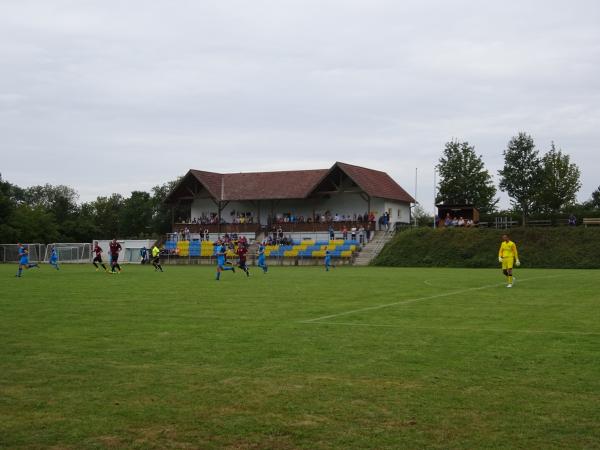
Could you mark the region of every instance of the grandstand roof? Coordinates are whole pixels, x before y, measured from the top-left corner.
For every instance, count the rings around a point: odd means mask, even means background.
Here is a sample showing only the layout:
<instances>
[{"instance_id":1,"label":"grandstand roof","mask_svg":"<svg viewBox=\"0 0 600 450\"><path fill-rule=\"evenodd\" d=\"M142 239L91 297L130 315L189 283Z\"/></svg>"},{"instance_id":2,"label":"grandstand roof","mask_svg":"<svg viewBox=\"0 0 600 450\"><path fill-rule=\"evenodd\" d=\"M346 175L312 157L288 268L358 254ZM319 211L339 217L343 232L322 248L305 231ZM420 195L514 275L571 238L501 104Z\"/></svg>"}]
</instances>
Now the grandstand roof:
<instances>
[{"instance_id":1,"label":"grandstand roof","mask_svg":"<svg viewBox=\"0 0 600 450\"><path fill-rule=\"evenodd\" d=\"M263 172L231 173L225 174L191 169L177 186L170 193L165 201L172 201L180 197L182 185L191 178L196 180L207 190L211 197L218 201L294 199L302 199L307 197L315 191L320 183L328 177L336 168L344 173L363 191L372 197L377 197L406 202L415 202L413 198L385 172L375 170L339 162L336 162L330 169Z\"/></svg>"}]
</instances>

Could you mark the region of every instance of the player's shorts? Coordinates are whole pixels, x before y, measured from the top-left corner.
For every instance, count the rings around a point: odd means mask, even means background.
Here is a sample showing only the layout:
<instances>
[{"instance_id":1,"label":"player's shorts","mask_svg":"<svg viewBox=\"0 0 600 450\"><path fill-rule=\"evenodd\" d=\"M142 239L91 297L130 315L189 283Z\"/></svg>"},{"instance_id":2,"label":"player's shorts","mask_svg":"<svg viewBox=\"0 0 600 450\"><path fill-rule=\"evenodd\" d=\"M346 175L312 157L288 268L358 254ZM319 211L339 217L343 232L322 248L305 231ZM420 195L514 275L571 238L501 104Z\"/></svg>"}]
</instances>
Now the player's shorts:
<instances>
[{"instance_id":1,"label":"player's shorts","mask_svg":"<svg viewBox=\"0 0 600 450\"><path fill-rule=\"evenodd\" d=\"M21 257L19 263L19 265L27 265L29 263L28 258L29 257Z\"/></svg>"},{"instance_id":2,"label":"player's shorts","mask_svg":"<svg viewBox=\"0 0 600 450\"><path fill-rule=\"evenodd\" d=\"M112 254L111 257L111 263L114 264L118 264L118 256L120 255L116 254L117 255L113 254Z\"/></svg>"},{"instance_id":3,"label":"player's shorts","mask_svg":"<svg viewBox=\"0 0 600 450\"><path fill-rule=\"evenodd\" d=\"M96 263L102 263L102 258L99 254L98 256L94 257L93 262Z\"/></svg>"},{"instance_id":4,"label":"player's shorts","mask_svg":"<svg viewBox=\"0 0 600 450\"><path fill-rule=\"evenodd\" d=\"M504 270L508 270L513 269L514 263L514 257L503 257L502 265L502 269Z\"/></svg>"},{"instance_id":5,"label":"player's shorts","mask_svg":"<svg viewBox=\"0 0 600 450\"><path fill-rule=\"evenodd\" d=\"M52 264L56 264L58 262L58 258L50 258L49 263Z\"/></svg>"},{"instance_id":6,"label":"player's shorts","mask_svg":"<svg viewBox=\"0 0 600 450\"><path fill-rule=\"evenodd\" d=\"M258 265L260 266L265 265L265 258L263 257L259 257L258 260Z\"/></svg>"},{"instance_id":7,"label":"player's shorts","mask_svg":"<svg viewBox=\"0 0 600 450\"><path fill-rule=\"evenodd\" d=\"M159 264L160 262L160 257L159 255L155 257L153 257L152 262L154 264Z\"/></svg>"}]
</instances>

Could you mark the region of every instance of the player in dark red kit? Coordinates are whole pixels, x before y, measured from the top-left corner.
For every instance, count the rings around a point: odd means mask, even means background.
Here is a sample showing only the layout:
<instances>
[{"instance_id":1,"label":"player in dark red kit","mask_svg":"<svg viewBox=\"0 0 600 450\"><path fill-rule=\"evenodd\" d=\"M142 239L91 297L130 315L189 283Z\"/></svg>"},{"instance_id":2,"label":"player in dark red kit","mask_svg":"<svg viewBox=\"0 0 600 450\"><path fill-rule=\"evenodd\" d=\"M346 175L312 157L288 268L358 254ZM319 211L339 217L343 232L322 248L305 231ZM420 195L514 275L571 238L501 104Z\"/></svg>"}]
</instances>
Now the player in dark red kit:
<instances>
[{"instance_id":1,"label":"player in dark red kit","mask_svg":"<svg viewBox=\"0 0 600 450\"><path fill-rule=\"evenodd\" d=\"M121 272L121 268L118 262L119 253L122 249L121 245L117 242L116 238L111 241L109 245L109 249L111 257L111 273L115 273L115 269L117 269L119 274Z\"/></svg>"},{"instance_id":2,"label":"player in dark red kit","mask_svg":"<svg viewBox=\"0 0 600 450\"><path fill-rule=\"evenodd\" d=\"M105 265L102 260L102 256L103 250L99 245L97 241L95 241L94 244L93 252L95 253L95 256L93 260L93 264L95 267L97 272L99 270L98 263L101 264L102 268L106 271L107 271L107 267Z\"/></svg>"},{"instance_id":3,"label":"player in dark red kit","mask_svg":"<svg viewBox=\"0 0 600 450\"><path fill-rule=\"evenodd\" d=\"M242 242L240 242L237 248L236 253L239 259L238 264L239 268L243 270L245 272L247 276L249 276L249 272L248 268L246 264L247 257L246 256L248 249L247 251L247 246Z\"/></svg>"}]
</instances>

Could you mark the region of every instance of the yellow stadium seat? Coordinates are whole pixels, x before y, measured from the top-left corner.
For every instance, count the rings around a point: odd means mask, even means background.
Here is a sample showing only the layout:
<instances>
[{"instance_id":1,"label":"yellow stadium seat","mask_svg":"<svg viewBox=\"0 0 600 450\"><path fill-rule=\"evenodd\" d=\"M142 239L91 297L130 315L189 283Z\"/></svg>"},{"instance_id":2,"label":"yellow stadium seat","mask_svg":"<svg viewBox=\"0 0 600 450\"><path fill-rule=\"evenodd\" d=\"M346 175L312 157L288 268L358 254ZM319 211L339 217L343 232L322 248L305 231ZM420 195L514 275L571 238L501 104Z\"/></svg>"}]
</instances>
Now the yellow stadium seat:
<instances>
[{"instance_id":1,"label":"yellow stadium seat","mask_svg":"<svg viewBox=\"0 0 600 450\"><path fill-rule=\"evenodd\" d=\"M356 250L356 245L351 245L350 247L350 251L353 252L357 251Z\"/></svg>"},{"instance_id":2,"label":"yellow stadium seat","mask_svg":"<svg viewBox=\"0 0 600 450\"><path fill-rule=\"evenodd\" d=\"M342 245L346 242L343 240L330 240L329 243L329 245Z\"/></svg>"},{"instance_id":3,"label":"yellow stadium seat","mask_svg":"<svg viewBox=\"0 0 600 450\"><path fill-rule=\"evenodd\" d=\"M312 257L325 257L325 251L323 250L319 250L321 251L313 251L312 253Z\"/></svg>"},{"instance_id":4,"label":"yellow stadium seat","mask_svg":"<svg viewBox=\"0 0 600 450\"><path fill-rule=\"evenodd\" d=\"M287 250L289 251L285 251L284 254L285 257L294 257L298 255L298 250Z\"/></svg>"},{"instance_id":5,"label":"yellow stadium seat","mask_svg":"<svg viewBox=\"0 0 600 450\"><path fill-rule=\"evenodd\" d=\"M341 253L341 257L351 257L352 255L352 251L348 250L346 251L342 251Z\"/></svg>"}]
</instances>

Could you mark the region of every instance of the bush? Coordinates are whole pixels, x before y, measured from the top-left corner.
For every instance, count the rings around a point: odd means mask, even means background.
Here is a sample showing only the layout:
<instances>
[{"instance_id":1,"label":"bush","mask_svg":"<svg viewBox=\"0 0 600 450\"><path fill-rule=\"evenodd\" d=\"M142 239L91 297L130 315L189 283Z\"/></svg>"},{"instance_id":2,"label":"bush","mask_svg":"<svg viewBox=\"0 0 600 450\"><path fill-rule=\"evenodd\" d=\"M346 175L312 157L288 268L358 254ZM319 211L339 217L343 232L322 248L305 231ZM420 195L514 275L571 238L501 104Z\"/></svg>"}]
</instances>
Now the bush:
<instances>
[{"instance_id":1,"label":"bush","mask_svg":"<svg viewBox=\"0 0 600 450\"><path fill-rule=\"evenodd\" d=\"M420 228L400 233L386 245L372 264L379 266L414 267L452 267L491 268L498 267L497 254L504 230L488 229L465 229L445 228L439 229ZM568 227L558 228L514 228L508 231L513 241L517 244L520 258L525 267L540 268L600 268L600 228Z\"/></svg>"}]
</instances>

